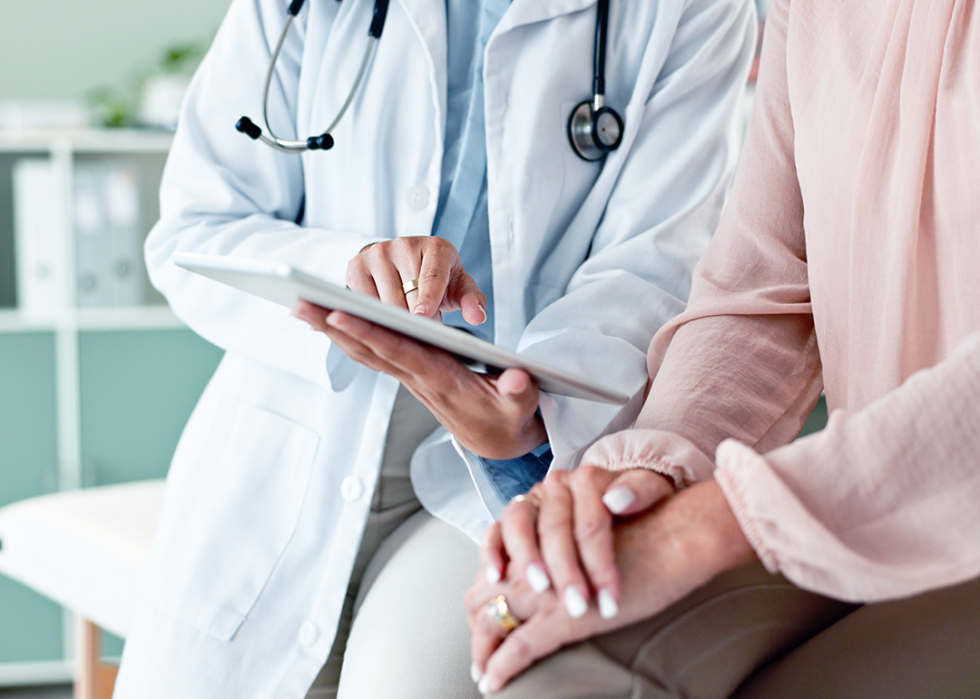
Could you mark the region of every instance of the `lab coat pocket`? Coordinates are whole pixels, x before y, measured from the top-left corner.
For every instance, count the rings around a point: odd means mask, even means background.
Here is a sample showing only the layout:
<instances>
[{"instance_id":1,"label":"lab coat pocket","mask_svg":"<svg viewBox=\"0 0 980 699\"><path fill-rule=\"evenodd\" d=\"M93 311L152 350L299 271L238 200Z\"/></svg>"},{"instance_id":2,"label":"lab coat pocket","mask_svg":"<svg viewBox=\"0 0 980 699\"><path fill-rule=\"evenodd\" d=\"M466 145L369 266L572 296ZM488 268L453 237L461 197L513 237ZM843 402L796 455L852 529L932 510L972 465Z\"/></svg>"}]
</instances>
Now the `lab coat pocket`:
<instances>
[{"instance_id":1,"label":"lab coat pocket","mask_svg":"<svg viewBox=\"0 0 980 699\"><path fill-rule=\"evenodd\" d=\"M241 626L291 539L302 509L319 440L317 433L284 417L215 392L206 392L180 441L168 481L168 495L158 533L157 549L149 572L149 602L177 620L223 640L230 640Z\"/></svg>"}]
</instances>

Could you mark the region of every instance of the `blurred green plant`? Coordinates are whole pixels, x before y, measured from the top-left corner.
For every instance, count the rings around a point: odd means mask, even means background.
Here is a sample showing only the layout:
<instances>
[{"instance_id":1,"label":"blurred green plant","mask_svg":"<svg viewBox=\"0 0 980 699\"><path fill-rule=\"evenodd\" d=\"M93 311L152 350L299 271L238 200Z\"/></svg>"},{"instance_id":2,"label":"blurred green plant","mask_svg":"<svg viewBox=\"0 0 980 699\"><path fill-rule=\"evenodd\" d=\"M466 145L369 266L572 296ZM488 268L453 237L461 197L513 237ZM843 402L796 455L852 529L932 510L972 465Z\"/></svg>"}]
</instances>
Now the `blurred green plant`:
<instances>
[{"instance_id":1,"label":"blurred green plant","mask_svg":"<svg viewBox=\"0 0 980 699\"><path fill-rule=\"evenodd\" d=\"M100 86L85 93L85 101L92 113L95 125L108 128L117 128L138 126L139 106L143 88L147 81L160 74L175 75L190 75L197 68L207 49L207 44L200 42L183 42L166 47L157 63L153 66L135 71L126 78L122 86Z\"/></svg>"},{"instance_id":2,"label":"blurred green plant","mask_svg":"<svg viewBox=\"0 0 980 699\"><path fill-rule=\"evenodd\" d=\"M86 93L85 100L92 113L92 118L95 125L108 128L120 128L135 125L138 101L138 89L134 95L132 90L103 86L93 89Z\"/></svg>"},{"instance_id":3,"label":"blurred green plant","mask_svg":"<svg viewBox=\"0 0 980 699\"><path fill-rule=\"evenodd\" d=\"M206 47L199 43L191 42L190 43L176 44L165 49L163 56L157 68L160 72L186 74L192 73L197 67L204 55Z\"/></svg>"}]
</instances>

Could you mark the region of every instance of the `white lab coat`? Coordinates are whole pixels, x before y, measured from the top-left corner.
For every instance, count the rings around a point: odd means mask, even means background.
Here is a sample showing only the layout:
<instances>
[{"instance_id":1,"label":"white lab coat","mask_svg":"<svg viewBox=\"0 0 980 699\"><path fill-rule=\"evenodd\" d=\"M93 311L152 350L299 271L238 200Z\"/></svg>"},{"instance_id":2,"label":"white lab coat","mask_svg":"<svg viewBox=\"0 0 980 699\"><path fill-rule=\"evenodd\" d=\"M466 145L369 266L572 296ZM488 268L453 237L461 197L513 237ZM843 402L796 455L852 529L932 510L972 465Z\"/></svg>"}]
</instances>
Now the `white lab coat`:
<instances>
[{"instance_id":1,"label":"white lab coat","mask_svg":"<svg viewBox=\"0 0 980 699\"><path fill-rule=\"evenodd\" d=\"M251 141L232 128L242 114L260 118L262 81L285 18L286 0L235 0L189 91L163 181L161 220L146 242L151 278L186 324L227 352L185 430L171 468L163 514L115 694L119 698L303 697L330 649L378 473L397 382L352 364L286 310L179 269L169 259L176 250L284 260L343 285L348 261L371 241L430 234L440 185L446 106L445 0L393 0L369 75L337 129L333 151L288 155ZM635 397L625 409L545 394L540 404L558 468L572 468L582 450L607 431L630 422L640 405L646 379L645 353L654 331L684 306L691 272L714 228L736 158L740 96L754 44L755 16L751 0L612 0L610 13L605 99L626 121L622 145L601 164L581 161L568 144L566 126L573 105L591 96L595 0L514 0L487 44L484 75L489 213L497 342L587 376ZM372 11L371 0L309 1L286 38L269 98L270 121L284 139L319 134L337 113L361 61ZM420 446L411 463L413 484L425 508L477 538L501 507L473 460L441 429Z\"/></svg>"}]
</instances>

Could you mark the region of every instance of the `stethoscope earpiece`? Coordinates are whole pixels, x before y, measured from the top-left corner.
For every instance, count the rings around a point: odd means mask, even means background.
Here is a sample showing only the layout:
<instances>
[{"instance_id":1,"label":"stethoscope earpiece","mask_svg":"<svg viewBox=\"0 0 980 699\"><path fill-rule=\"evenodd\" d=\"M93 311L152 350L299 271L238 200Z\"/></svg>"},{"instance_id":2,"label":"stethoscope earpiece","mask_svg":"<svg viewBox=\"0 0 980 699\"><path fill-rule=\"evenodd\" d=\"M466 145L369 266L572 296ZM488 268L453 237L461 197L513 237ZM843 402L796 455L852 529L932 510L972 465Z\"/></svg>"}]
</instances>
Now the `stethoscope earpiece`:
<instances>
[{"instance_id":1,"label":"stethoscope earpiece","mask_svg":"<svg viewBox=\"0 0 980 699\"><path fill-rule=\"evenodd\" d=\"M616 111L608 107L601 107L595 111L593 101L584 101L575 107L570 117L568 125L568 134L571 145L576 154L587 161L599 161L609 152L618 148L622 140L623 128L623 121Z\"/></svg>"},{"instance_id":2,"label":"stethoscope earpiece","mask_svg":"<svg viewBox=\"0 0 980 699\"><path fill-rule=\"evenodd\" d=\"M242 116L235 125L235 129L239 132L249 136L252 140L256 140L260 138L262 134L260 127L256 125L246 116Z\"/></svg>"},{"instance_id":3,"label":"stethoscope earpiece","mask_svg":"<svg viewBox=\"0 0 980 699\"><path fill-rule=\"evenodd\" d=\"M271 58L266 77L263 93L263 118L268 135L263 134L262 129L244 115L235 125L236 130L248 136L253 140L259 140L277 150L288 153L300 153L307 150L330 150L334 145L334 140L330 133L342 118L356 95L364 77L371 57L383 30L390 0L375 0L374 9L368 35L368 43L357 74L347 97L333 121L321 135L310 137L304 140L288 140L280 138L272 131L268 117L268 97L276 63L289 29L294 19L301 9L305 0L291 0L287 13L287 18Z\"/></svg>"},{"instance_id":4,"label":"stethoscope earpiece","mask_svg":"<svg viewBox=\"0 0 980 699\"><path fill-rule=\"evenodd\" d=\"M319 136L309 137L307 140L307 148L310 150L330 150L334 145L334 140L329 133L325 132Z\"/></svg>"}]
</instances>

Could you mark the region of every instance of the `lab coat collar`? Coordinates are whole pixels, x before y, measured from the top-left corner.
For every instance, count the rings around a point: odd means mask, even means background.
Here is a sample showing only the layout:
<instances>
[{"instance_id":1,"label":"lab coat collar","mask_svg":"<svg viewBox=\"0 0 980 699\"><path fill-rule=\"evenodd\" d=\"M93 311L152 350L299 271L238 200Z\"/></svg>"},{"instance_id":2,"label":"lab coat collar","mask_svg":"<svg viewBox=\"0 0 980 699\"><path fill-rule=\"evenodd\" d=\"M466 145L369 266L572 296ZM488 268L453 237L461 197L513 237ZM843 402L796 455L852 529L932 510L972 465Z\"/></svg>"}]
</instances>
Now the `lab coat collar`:
<instances>
[{"instance_id":1,"label":"lab coat collar","mask_svg":"<svg viewBox=\"0 0 980 699\"><path fill-rule=\"evenodd\" d=\"M445 126L447 79L447 24L445 0L398 0L422 43L430 63L430 79L436 102L436 133L443 134Z\"/></svg>"},{"instance_id":2,"label":"lab coat collar","mask_svg":"<svg viewBox=\"0 0 980 699\"><path fill-rule=\"evenodd\" d=\"M408 18L424 45L435 66L441 66L445 72L447 48L445 0L399 0Z\"/></svg>"},{"instance_id":3,"label":"lab coat collar","mask_svg":"<svg viewBox=\"0 0 980 699\"><path fill-rule=\"evenodd\" d=\"M446 57L446 19L445 0L400 0L401 4L432 58L434 65L445 67ZM596 4L597 0L513 0L493 34L501 34L519 26L550 19L586 9Z\"/></svg>"},{"instance_id":4,"label":"lab coat collar","mask_svg":"<svg viewBox=\"0 0 980 699\"><path fill-rule=\"evenodd\" d=\"M494 33L498 35L520 26L551 19L563 15L583 10L596 4L597 0L513 0L511 6L502 18Z\"/></svg>"}]
</instances>

